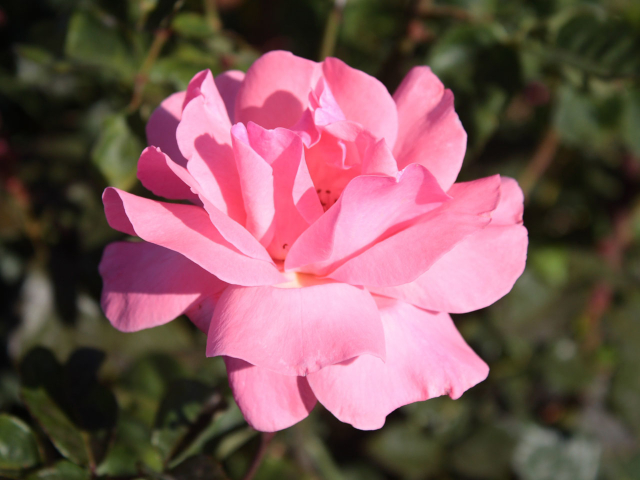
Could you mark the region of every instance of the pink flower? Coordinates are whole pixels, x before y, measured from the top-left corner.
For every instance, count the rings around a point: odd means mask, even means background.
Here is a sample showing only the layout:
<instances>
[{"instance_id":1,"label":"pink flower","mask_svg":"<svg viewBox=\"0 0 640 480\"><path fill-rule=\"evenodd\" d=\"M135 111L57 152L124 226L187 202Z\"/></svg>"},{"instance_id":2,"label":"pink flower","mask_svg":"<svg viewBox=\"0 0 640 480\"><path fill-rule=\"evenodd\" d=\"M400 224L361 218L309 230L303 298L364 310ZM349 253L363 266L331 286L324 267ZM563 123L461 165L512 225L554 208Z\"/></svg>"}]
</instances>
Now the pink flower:
<instances>
[{"instance_id":1,"label":"pink flower","mask_svg":"<svg viewBox=\"0 0 640 480\"><path fill-rule=\"evenodd\" d=\"M184 313L208 335L207 356L224 356L234 397L248 422L257 430L274 431L288 427L306 417L318 400L339 419L361 429L381 428L387 414L405 404L447 394L455 398L488 376L488 367L464 341L448 315L484 308L505 295L525 268L528 232L522 225L523 197L516 181L497 176L454 185L465 152L466 134L453 108L453 96L426 66L413 68L392 97L379 81L332 58L318 64L280 51L262 56L245 74L233 70L214 78L208 70L196 75L186 91L171 95L153 114L146 129L150 145L140 156L138 176L144 186L161 197L191 202L171 203L142 198L110 187L104 193L105 212L111 227L145 241L109 244L99 267L104 280L102 304L107 316L118 330L134 331L163 324Z\"/></svg>"}]
</instances>

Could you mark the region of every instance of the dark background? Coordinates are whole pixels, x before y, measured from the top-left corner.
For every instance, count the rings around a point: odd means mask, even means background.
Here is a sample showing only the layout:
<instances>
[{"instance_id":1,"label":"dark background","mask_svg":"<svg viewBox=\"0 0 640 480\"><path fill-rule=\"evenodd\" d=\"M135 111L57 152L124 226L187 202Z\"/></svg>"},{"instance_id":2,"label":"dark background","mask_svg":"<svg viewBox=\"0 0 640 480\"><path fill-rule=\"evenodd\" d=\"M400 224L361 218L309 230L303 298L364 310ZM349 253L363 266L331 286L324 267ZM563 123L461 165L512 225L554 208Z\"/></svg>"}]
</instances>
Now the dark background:
<instances>
[{"instance_id":1,"label":"dark background","mask_svg":"<svg viewBox=\"0 0 640 480\"><path fill-rule=\"evenodd\" d=\"M137 158L144 146L144 123L166 95L185 88L193 74L208 67L216 74L228 68L246 69L264 51L280 48L314 60L330 53L382 80L392 92L411 66L428 64L455 93L456 108L470 137L462 180L499 173L517 178L526 194L525 223L531 236L527 269L509 295L488 309L454 318L466 339L491 366L489 378L457 401L441 398L404 407L390 415L383 430L363 433L337 421L319 405L308 420L275 435L257 479L417 479L628 480L640 478L640 2L632 0L430 1L348 0L342 13L328 0L191 0L180 3L161 0L4 0L0 7L0 411L0 478L79 480L92 478L201 479L242 477L261 440L246 426L230 398L222 363L204 357L204 336L182 318L163 327L134 334L120 334L103 318L98 303L101 285L97 267L104 245L120 237L105 221L100 196L107 184L145 195L135 176Z\"/></svg>"}]
</instances>

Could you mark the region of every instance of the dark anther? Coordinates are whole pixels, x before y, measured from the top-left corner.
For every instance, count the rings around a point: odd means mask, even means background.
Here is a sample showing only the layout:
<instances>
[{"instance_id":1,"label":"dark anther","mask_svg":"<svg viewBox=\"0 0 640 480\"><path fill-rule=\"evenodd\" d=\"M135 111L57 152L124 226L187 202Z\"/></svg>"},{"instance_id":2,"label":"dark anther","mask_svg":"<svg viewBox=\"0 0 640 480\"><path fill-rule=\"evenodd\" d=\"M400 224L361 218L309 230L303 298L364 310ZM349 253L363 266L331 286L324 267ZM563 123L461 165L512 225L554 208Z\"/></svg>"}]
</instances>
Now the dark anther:
<instances>
[{"instance_id":1,"label":"dark anther","mask_svg":"<svg viewBox=\"0 0 640 480\"><path fill-rule=\"evenodd\" d=\"M317 189L317 194L320 194L321 193L321 189Z\"/></svg>"},{"instance_id":2,"label":"dark anther","mask_svg":"<svg viewBox=\"0 0 640 480\"><path fill-rule=\"evenodd\" d=\"M325 192L326 194L330 194L332 192L330 190L326 190Z\"/></svg>"},{"instance_id":3,"label":"dark anther","mask_svg":"<svg viewBox=\"0 0 640 480\"><path fill-rule=\"evenodd\" d=\"M285 243L282 248L285 249L289 246L287 245L289 244Z\"/></svg>"}]
</instances>

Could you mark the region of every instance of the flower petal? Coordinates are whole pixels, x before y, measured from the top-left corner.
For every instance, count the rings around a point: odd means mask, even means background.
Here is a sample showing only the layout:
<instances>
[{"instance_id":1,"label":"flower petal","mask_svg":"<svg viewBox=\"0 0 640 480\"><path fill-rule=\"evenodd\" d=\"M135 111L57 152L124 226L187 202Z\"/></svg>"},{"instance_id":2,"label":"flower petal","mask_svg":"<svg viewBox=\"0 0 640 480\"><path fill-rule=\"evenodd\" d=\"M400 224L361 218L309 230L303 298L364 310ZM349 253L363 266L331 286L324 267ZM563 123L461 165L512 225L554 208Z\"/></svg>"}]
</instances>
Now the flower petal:
<instances>
[{"instance_id":1,"label":"flower petal","mask_svg":"<svg viewBox=\"0 0 640 480\"><path fill-rule=\"evenodd\" d=\"M233 144L247 216L247 228L268 250L272 258L281 260L285 258L289 248L304 230L323 213L321 205L306 167L303 145L301 139L291 131L279 128L272 130L267 130L251 122L246 127L242 124L236 124L232 129Z\"/></svg>"},{"instance_id":2,"label":"flower petal","mask_svg":"<svg viewBox=\"0 0 640 480\"><path fill-rule=\"evenodd\" d=\"M349 66L337 58L330 57L322 62L322 72L336 101L347 119L359 123L376 137L385 139L389 148L394 146L398 132L398 113L393 99L383 84L375 78Z\"/></svg>"},{"instance_id":3,"label":"flower petal","mask_svg":"<svg viewBox=\"0 0 640 480\"><path fill-rule=\"evenodd\" d=\"M477 356L460 335L448 314L428 312L396 300L376 298L384 326L387 352L386 361L367 355L363 355L353 360L330 366L311 374L307 377L312 390L320 402L340 420L360 429L369 430L381 428L388 414L401 406L447 394L454 399L459 398L463 392L485 379L488 373L488 366Z\"/></svg>"},{"instance_id":4,"label":"flower petal","mask_svg":"<svg viewBox=\"0 0 640 480\"><path fill-rule=\"evenodd\" d=\"M174 161L180 165L186 166L187 160L182 154L178 146L176 138L176 131L182 115L182 109L186 92L177 92L164 100L154 111L147 122L146 129L147 141L149 145L158 147Z\"/></svg>"},{"instance_id":5,"label":"flower petal","mask_svg":"<svg viewBox=\"0 0 640 480\"><path fill-rule=\"evenodd\" d=\"M103 281L101 304L106 316L117 329L127 332L136 331L164 324L176 318L190 308L198 309L203 302L214 302L228 285L182 255L171 250L147 242L115 242L106 247L99 268Z\"/></svg>"},{"instance_id":6,"label":"flower petal","mask_svg":"<svg viewBox=\"0 0 640 480\"><path fill-rule=\"evenodd\" d=\"M500 193L500 181L498 175L472 182L457 184L449 192L453 198L439 207L422 216L418 221L399 232L376 243L367 249L349 259L328 275L330 278L355 285L364 285L372 287L403 285L416 279L427 270L443 255L468 236L486 227L491 221L490 214L497 206Z\"/></svg>"},{"instance_id":7,"label":"flower petal","mask_svg":"<svg viewBox=\"0 0 640 480\"><path fill-rule=\"evenodd\" d=\"M286 258L285 270L296 270L321 276L329 274L350 258L401 230L422 215L436 208L449 198L439 187L434 177L421 165L410 165L398 178L372 175L355 177L347 186L337 202L299 237Z\"/></svg>"},{"instance_id":8,"label":"flower petal","mask_svg":"<svg viewBox=\"0 0 640 480\"><path fill-rule=\"evenodd\" d=\"M230 357L224 357L230 384L235 400L249 425L256 430L264 432L273 432L287 428L306 418L316 404L316 398L311 390L305 377L284 375L252 365L242 360Z\"/></svg>"},{"instance_id":9,"label":"flower petal","mask_svg":"<svg viewBox=\"0 0 640 480\"><path fill-rule=\"evenodd\" d=\"M263 257L258 259L249 257L226 239L211 222L210 217L204 209L198 206L166 203L142 198L114 188L107 188L103 195L106 216L111 227L130 235L136 235L147 241L176 251L227 283L243 285L268 285L282 282L283 278L262 248ZM247 232L244 237L233 236L239 243L244 251L252 250L259 251L261 245L243 245L249 241L254 241ZM229 236L238 232L224 232Z\"/></svg>"},{"instance_id":10,"label":"flower petal","mask_svg":"<svg viewBox=\"0 0 640 480\"><path fill-rule=\"evenodd\" d=\"M407 75L393 96L396 103L399 124L398 135L393 151L400 170L412 163L419 163L428 168L438 180L442 188L446 190L454 183L462 164L466 149L467 135L454 109L453 96L450 90L445 90L443 85L428 67L414 67Z\"/></svg>"},{"instance_id":11,"label":"flower petal","mask_svg":"<svg viewBox=\"0 0 640 480\"><path fill-rule=\"evenodd\" d=\"M305 375L329 365L363 354L369 354L384 358L384 338L378 312L374 301L366 290L348 285L336 283L326 283L298 288L261 287L249 288L232 286L227 289L218 302L208 335L207 356L224 355L244 360L254 365L287 375Z\"/></svg>"},{"instance_id":12,"label":"flower petal","mask_svg":"<svg viewBox=\"0 0 640 480\"><path fill-rule=\"evenodd\" d=\"M247 73L236 98L235 115L235 121L246 124L251 121L265 128L272 129L278 127L290 128L297 123L308 104L308 96L311 89L317 82L321 74L320 64L295 56L289 52L281 51L273 51L265 54L252 64Z\"/></svg>"},{"instance_id":13,"label":"flower petal","mask_svg":"<svg viewBox=\"0 0 640 480\"><path fill-rule=\"evenodd\" d=\"M191 191L190 187L181 180L174 172L170 163L175 163L170 157L164 154L158 149L154 147L147 147L142 153L139 159L137 169L137 175L143 186L155 194L170 199L184 200L189 200L193 203L200 203L197 195Z\"/></svg>"},{"instance_id":14,"label":"flower petal","mask_svg":"<svg viewBox=\"0 0 640 480\"><path fill-rule=\"evenodd\" d=\"M486 228L467 237L433 264L428 270L413 282L395 287L370 288L375 293L399 299L425 309L455 313L467 313L490 305L508 293L523 271L526 263L528 241L526 228L522 224L522 193L514 180L503 178L500 203L492 215L492 221Z\"/></svg>"},{"instance_id":15,"label":"flower petal","mask_svg":"<svg viewBox=\"0 0 640 480\"><path fill-rule=\"evenodd\" d=\"M238 175L232 149L230 132L231 126L225 107L217 92L215 85L210 80L204 90L200 89L200 94L191 99L185 107L176 135L181 152L188 160L187 168L200 185L202 194L218 209L240 224L244 224L245 215ZM207 92L215 90L215 94L208 95ZM194 77L194 82L200 80ZM196 92L195 86L191 91Z\"/></svg>"},{"instance_id":16,"label":"flower petal","mask_svg":"<svg viewBox=\"0 0 640 480\"><path fill-rule=\"evenodd\" d=\"M215 83L223 100L230 120L232 124L235 123L235 104L237 95L245 76L244 72L237 70L229 70L215 77Z\"/></svg>"}]
</instances>

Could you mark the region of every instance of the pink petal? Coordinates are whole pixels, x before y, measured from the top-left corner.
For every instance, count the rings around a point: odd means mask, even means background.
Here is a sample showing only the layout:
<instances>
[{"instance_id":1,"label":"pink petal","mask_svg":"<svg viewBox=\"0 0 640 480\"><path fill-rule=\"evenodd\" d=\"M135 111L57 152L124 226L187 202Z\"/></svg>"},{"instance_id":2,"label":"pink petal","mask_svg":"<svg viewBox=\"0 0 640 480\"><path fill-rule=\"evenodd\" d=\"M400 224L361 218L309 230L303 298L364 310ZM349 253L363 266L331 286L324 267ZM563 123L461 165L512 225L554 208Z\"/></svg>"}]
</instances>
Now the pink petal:
<instances>
[{"instance_id":1,"label":"pink petal","mask_svg":"<svg viewBox=\"0 0 640 480\"><path fill-rule=\"evenodd\" d=\"M232 139L234 155L246 214L245 228L264 246L268 246L273 238L275 226L273 220L275 215L273 170L270 165L253 150L250 145L246 128L243 124L235 124L232 129Z\"/></svg>"},{"instance_id":2,"label":"pink petal","mask_svg":"<svg viewBox=\"0 0 640 480\"><path fill-rule=\"evenodd\" d=\"M230 384L235 400L249 425L256 430L266 432L273 432L287 428L306 418L316 404L316 400L305 377L284 375L262 368L254 366L242 360L229 357L224 357Z\"/></svg>"},{"instance_id":3,"label":"pink petal","mask_svg":"<svg viewBox=\"0 0 640 480\"><path fill-rule=\"evenodd\" d=\"M348 285L336 283L326 283L298 288L261 287L247 288L232 286L227 289L218 302L208 335L207 356L223 355L242 359L254 365L286 375L305 375L325 367L365 353L384 358L384 338L375 302L366 290Z\"/></svg>"},{"instance_id":4,"label":"pink petal","mask_svg":"<svg viewBox=\"0 0 640 480\"><path fill-rule=\"evenodd\" d=\"M283 278L264 250L261 258L251 258L225 239L212 223L206 211L198 206L165 203L142 198L113 188L107 188L103 195L106 216L111 227L130 235L136 235L149 242L176 251L227 283L243 285L268 285L282 282ZM236 236L237 232L225 232L228 236L232 236L244 250L260 251L260 245L244 245L247 241L254 241L247 232L245 237Z\"/></svg>"},{"instance_id":5,"label":"pink petal","mask_svg":"<svg viewBox=\"0 0 640 480\"><path fill-rule=\"evenodd\" d=\"M321 74L320 64L295 56L289 52L281 51L272 51L262 56L249 68L236 98L235 115L235 121L246 124L251 121L265 128L290 127L297 123L308 104L308 96L311 89L316 83Z\"/></svg>"},{"instance_id":6,"label":"pink petal","mask_svg":"<svg viewBox=\"0 0 640 480\"><path fill-rule=\"evenodd\" d=\"M485 379L489 368L471 349L460 335L448 314L428 312L395 300L378 298L378 303L384 327L387 351L386 362L365 354L353 360L326 367L307 376L309 383L318 400L340 420L360 429L369 430L382 428L386 415L401 406L447 394L454 399L459 398L463 392Z\"/></svg>"},{"instance_id":7,"label":"pink petal","mask_svg":"<svg viewBox=\"0 0 640 480\"><path fill-rule=\"evenodd\" d=\"M384 85L376 79L359 70L350 67L340 60L335 58L327 58L322 64L322 72L332 92L346 119L359 123L378 138L384 138L391 148L395 144L398 133L398 115L394 101Z\"/></svg>"},{"instance_id":8,"label":"pink petal","mask_svg":"<svg viewBox=\"0 0 640 480\"><path fill-rule=\"evenodd\" d=\"M235 105L237 95L245 76L244 72L236 70L229 70L215 77L215 83L224 102L231 124L236 123L234 119Z\"/></svg>"},{"instance_id":9,"label":"pink petal","mask_svg":"<svg viewBox=\"0 0 640 480\"><path fill-rule=\"evenodd\" d=\"M283 260L289 247L310 224L321 216L323 212L304 160L303 144L299 137L291 131L284 129L266 130L255 124L250 122L247 129L243 124L236 124L232 129L233 143L247 215L247 228L268 250L272 258Z\"/></svg>"},{"instance_id":10,"label":"pink petal","mask_svg":"<svg viewBox=\"0 0 640 480\"><path fill-rule=\"evenodd\" d=\"M419 163L428 168L438 180L442 188L446 190L454 183L462 164L465 153L467 136L454 109L453 95L450 90L445 90L443 85L428 67L414 67L407 75L393 96L396 103L398 115L398 136L393 151L400 169L412 163Z\"/></svg>"},{"instance_id":11,"label":"pink petal","mask_svg":"<svg viewBox=\"0 0 640 480\"><path fill-rule=\"evenodd\" d=\"M359 176L351 181L335 204L300 236L289 252L285 262L285 270L296 270L323 276L329 274L350 258L401 230L422 215L438 206L449 198L439 187L434 177L423 166L413 165L400 174L399 178L378 176Z\"/></svg>"},{"instance_id":12,"label":"pink petal","mask_svg":"<svg viewBox=\"0 0 640 480\"><path fill-rule=\"evenodd\" d=\"M207 95L202 94L195 96L186 106L176 133L180 149L188 161L187 168L200 185L202 194L218 209L240 224L244 223L245 215L238 175L232 149L230 132L231 126L225 107L212 81L208 83L204 93L215 90L216 94ZM194 82L199 81L196 76Z\"/></svg>"},{"instance_id":13,"label":"pink petal","mask_svg":"<svg viewBox=\"0 0 640 480\"><path fill-rule=\"evenodd\" d=\"M180 150L176 138L176 131L180 120L182 116L182 108L186 92L177 92L164 100L156 109L152 114L147 122L146 129L147 140L149 145L158 147L179 165L186 166L187 162Z\"/></svg>"},{"instance_id":14,"label":"pink petal","mask_svg":"<svg viewBox=\"0 0 640 480\"><path fill-rule=\"evenodd\" d=\"M171 199L184 199L189 200L193 203L200 203L198 196L191 191L190 187L181 180L174 172L171 168L173 164L179 167L173 160L156 148L152 147L148 147L142 153L138 162L137 175L141 182L145 187L156 195Z\"/></svg>"},{"instance_id":15,"label":"pink petal","mask_svg":"<svg viewBox=\"0 0 640 480\"><path fill-rule=\"evenodd\" d=\"M365 285L373 287L402 285L413 281L426 271L440 258L466 237L486 227L491 221L490 214L497 206L500 194L500 179L498 175L470 182L457 184L448 191L452 199L424 215L416 222L398 233L378 242L345 262L327 276L333 279L355 285Z\"/></svg>"},{"instance_id":16,"label":"pink petal","mask_svg":"<svg viewBox=\"0 0 640 480\"><path fill-rule=\"evenodd\" d=\"M106 316L117 329L127 332L136 331L164 324L176 318L190 308L197 309L204 303L214 302L228 285L177 252L146 242L117 242L106 246L99 268L103 281L101 304Z\"/></svg>"},{"instance_id":17,"label":"pink petal","mask_svg":"<svg viewBox=\"0 0 640 480\"><path fill-rule=\"evenodd\" d=\"M395 287L371 288L376 293L399 299L425 309L455 313L463 313L483 308L493 303L508 293L517 279L523 272L526 261L528 240L526 228L522 224L523 196L515 180L502 178L502 183L500 203L492 215L492 221L486 228L467 237L437 261L423 274L411 283Z\"/></svg>"}]
</instances>

